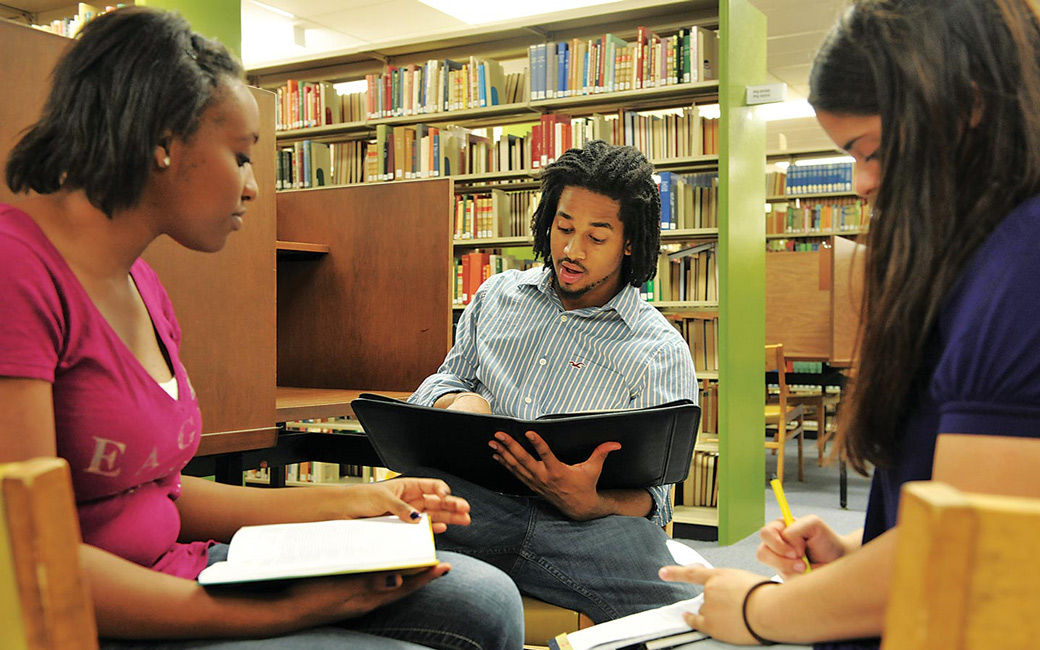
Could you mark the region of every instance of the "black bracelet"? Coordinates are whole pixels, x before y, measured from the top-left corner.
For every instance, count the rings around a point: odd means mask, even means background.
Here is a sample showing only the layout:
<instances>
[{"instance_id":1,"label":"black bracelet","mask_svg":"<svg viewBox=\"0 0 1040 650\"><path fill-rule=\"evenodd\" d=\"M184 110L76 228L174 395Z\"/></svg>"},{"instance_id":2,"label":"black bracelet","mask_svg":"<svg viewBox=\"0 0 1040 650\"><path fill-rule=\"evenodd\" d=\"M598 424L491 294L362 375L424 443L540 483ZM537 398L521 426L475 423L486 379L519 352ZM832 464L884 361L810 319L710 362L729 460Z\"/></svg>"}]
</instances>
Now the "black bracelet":
<instances>
[{"instance_id":1,"label":"black bracelet","mask_svg":"<svg viewBox=\"0 0 1040 650\"><path fill-rule=\"evenodd\" d=\"M761 645L777 645L777 642L766 639L758 635L752 628L748 619L748 606L750 597L758 588L768 585L776 585L781 584L770 580L764 580L751 587L745 595L742 606L742 616L745 627L750 635Z\"/></svg>"}]
</instances>

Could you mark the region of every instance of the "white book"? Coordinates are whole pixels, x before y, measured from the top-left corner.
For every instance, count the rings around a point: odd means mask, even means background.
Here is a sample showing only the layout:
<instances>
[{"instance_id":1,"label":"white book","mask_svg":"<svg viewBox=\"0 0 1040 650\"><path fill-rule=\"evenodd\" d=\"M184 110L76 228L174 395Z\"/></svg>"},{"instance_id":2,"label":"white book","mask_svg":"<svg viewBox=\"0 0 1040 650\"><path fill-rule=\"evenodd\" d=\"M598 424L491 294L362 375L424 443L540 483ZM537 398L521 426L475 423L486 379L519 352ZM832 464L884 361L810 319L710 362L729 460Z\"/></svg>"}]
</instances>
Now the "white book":
<instances>
[{"instance_id":1,"label":"white book","mask_svg":"<svg viewBox=\"0 0 1040 650\"><path fill-rule=\"evenodd\" d=\"M405 522L394 516L347 520L253 526L244 527L237 531L230 542L227 560L215 563L202 571L197 580L202 585L231 584L321 576L432 567L437 564L432 527L425 513L417 524Z\"/></svg>"}]
</instances>

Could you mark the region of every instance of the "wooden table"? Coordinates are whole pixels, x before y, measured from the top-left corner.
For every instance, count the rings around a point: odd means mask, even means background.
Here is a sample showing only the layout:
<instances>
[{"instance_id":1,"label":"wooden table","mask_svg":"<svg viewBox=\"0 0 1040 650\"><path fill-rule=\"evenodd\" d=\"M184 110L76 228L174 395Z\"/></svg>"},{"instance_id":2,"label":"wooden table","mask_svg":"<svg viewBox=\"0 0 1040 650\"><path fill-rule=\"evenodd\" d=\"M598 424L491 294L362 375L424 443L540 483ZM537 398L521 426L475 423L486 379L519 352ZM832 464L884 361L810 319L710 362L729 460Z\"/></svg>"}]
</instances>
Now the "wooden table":
<instances>
[{"instance_id":1,"label":"wooden table","mask_svg":"<svg viewBox=\"0 0 1040 650\"><path fill-rule=\"evenodd\" d=\"M199 476L213 475L218 482L239 485L242 481L242 472L246 469L264 467L277 467L305 461L315 461L379 466L381 462L364 433L326 433L287 431L284 423L299 420L353 416L351 402L363 393L370 392L405 400L410 392L343 389L321 389L286 387L278 387L276 391L276 422L280 425L275 434L259 438L251 432L235 432L221 433L219 443L204 435L199 451L185 469L183 473ZM272 480L271 487L277 487L285 480L281 472L271 472L272 477L281 476L283 481Z\"/></svg>"}]
</instances>

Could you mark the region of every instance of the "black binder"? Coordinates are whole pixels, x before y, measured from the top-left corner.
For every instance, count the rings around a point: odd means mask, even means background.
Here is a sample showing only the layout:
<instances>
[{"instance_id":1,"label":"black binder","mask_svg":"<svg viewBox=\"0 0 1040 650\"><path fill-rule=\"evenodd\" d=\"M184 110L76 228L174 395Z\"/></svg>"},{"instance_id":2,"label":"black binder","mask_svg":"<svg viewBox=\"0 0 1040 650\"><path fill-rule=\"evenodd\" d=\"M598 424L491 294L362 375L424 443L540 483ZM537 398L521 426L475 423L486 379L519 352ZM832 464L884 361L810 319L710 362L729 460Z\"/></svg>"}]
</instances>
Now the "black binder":
<instances>
[{"instance_id":1,"label":"black binder","mask_svg":"<svg viewBox=\"0 0 1040 650\"><path fill-rule=\"evenodd\" d=\"M607 456L598 485L600 489L642 488L680 482L687 477L696 440L701 408L687 400L641 409L591 412L547 416L534 420L524 420L506 416L478 414L421 406L378 395L365 393L351 403L354 411L384 465L395 472L408 473L418 468L429 467L450 473L497 492L516 495L531 495L532 491L492 458L493 450L487 445L497 431L504 431L537 458L537 454L524 434L530 430L536 431L545 441L558 459L567 464L583 463L600 443L618 441L623 446Z\"/></svg>"}]
</instances>

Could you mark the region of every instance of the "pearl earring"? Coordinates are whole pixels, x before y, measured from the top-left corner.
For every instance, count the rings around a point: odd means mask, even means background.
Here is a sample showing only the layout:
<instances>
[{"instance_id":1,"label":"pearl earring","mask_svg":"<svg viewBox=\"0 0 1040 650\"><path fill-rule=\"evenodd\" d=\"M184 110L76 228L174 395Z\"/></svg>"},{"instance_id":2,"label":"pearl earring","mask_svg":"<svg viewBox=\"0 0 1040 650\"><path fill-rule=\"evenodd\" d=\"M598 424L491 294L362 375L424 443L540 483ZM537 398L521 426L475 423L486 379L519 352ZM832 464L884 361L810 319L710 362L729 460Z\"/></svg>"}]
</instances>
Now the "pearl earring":
<instances>
[{"instance_id":1,"label":"pearl earring","mask_svg":"<svg viewBox=\"0 0 1040 650\"><path fill-rule=\"evenodd\" d=\"M162 159L161 164L161 168L166 168L170 166L171 160L169 154Z\"/></svg>"}]
</instances>

